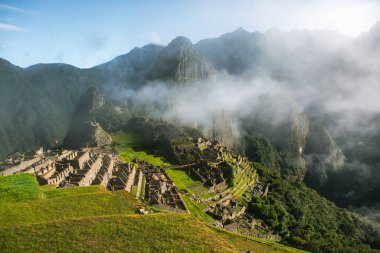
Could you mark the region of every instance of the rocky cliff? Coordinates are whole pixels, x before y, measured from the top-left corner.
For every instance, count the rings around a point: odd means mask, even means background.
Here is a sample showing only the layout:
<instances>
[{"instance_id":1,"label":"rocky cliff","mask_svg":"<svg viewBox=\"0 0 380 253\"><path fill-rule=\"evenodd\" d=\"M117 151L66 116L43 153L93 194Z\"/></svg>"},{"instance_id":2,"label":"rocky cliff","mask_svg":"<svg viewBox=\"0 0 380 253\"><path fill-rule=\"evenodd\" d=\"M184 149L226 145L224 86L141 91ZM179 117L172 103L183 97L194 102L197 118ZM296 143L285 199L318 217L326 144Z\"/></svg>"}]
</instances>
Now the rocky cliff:
<instances>
[{"instance_id":1,"label":"rocky cliff","mask_svg":"<svg viewBox=\"0 0 380 253\"><path fill-rule=\"evenodd\" d=\"M84 147L100 146L109 145L112 141L111 137L110 137L97 121L97 112L103 108L108 104L105 98L98 89L94 88L90 88L82 95L76 108L72 118L68 132L63 142L63 147L73 149L78 149ZM111 109L108 113L112 113ZM112 112L115 113L122 113L120 112Z\"/></svg>"},{"instance_id":2,"label":"rocky cliff","mask_svg":"<svg viewBox=\"0 0 380 253\"><path fill-rule=\"evenodd\" d=\"M152 80L158 80L174 82L176 84L183 84L206 79L212 74L213 70L212 66L208 62L193 46L190 40L184 37L177 37L168 44L168 46L163 49L158 56L148 76Z\"/></svg>"}]
</instances>

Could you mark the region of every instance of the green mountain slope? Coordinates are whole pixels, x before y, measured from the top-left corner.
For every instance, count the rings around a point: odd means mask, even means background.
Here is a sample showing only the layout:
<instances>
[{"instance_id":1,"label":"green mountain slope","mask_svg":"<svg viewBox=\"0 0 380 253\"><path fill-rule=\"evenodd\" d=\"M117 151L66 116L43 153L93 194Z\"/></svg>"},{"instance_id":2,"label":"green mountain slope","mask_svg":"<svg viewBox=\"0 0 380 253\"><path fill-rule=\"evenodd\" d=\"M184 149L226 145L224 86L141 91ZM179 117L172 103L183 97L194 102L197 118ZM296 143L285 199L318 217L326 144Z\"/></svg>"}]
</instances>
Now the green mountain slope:
<instances>
[{"instance_id":1,"label":"green mountain slope","mask_svg":"<svg viewBox=\"0 0 380 253\"><path fill-rule=\"evenodd\" d=\"M248 208L248 213L252 214L256 219L260 220L280 235L284 243L315 252L371 252L370 246L375 249L379 247L380 237L380 226L346 209L339 208L333 203L322 197L315 191L309 188L305 184L289 179L289 175L285 173L287 164L280 156L270 141L263 137L249 135L248 156L253 160L262 164L254 163L253 167L258 173L258 183L254 184L252 188L248 187L238 194ZM178 164L171 157L170 153L161 153L161 149L167 149L170 142L176 145L181 145L177 140L191 137L196 138L196 134L192 135L183 128L161 122L138 120L136 119L127 123L125 130L127 136L133 133L134 139L129 138L127 142L118 142L128 148L135 147L140 148L144 146L150 147L149 154L163 156L173 164ZM199 181L184 171L168 170L169 175L184 195L189 194L196 194L202 185ZM227 180L230 176L232 182L236 181L237 186L242 185L249 185L244 180L245 170L233 177L229 174L223 174ZM192 208L197 217L208 220L202 213L206 206L196 203ZM145 139L145 145L142 145L141 140L144 136L156 136L157 138ZM267 186L267 196L262 195ZM122 134L118 134L118 139L122 141ZM205 194L204 198L212 197ZM132 140L140 140L136 142Z\"/></svg>"}]
</instances>

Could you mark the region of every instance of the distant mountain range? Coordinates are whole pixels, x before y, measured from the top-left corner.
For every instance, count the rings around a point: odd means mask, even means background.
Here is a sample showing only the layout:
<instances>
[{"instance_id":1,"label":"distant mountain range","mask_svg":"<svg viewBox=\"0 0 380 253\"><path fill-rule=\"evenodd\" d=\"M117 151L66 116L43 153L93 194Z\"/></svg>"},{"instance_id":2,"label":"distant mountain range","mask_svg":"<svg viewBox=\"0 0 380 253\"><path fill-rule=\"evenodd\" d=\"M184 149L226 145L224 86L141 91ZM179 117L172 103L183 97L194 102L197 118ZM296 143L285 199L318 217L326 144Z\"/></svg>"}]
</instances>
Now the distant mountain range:
<instances>
[{"instance_id":1,"label":"distant mountain range","mask_svg":"<svg viewBox=\"0 0 380 253\"><path fill-rule=\"evenodd\" d=\"M217 112L210 121L213 127L201 129L210 135L246 153L252 159L283 170L294 180L305 180L307 184L342 206L351 206L376 219L380 219L376 214L380 201L380 191L378 166L380 162L380 112L376 97L380 81L380 22L369 31L356 38L351 38L329 31L312 31L296 30L289 32L270 30L265 33L250 33L241 28L217 38L202 40L195 44L185 37L177 37L166 46L150 44L133 50L106 63L87 69L82 69L66 64L38 64L23 69L0 58L0 158L16 151L21 151L41 146L48 148L61 145L67 135L66 144L76 139L69 134L79 127L73 116L82 114L76 108L81 96L90 88L95 87L111 100L113 105L106 110L85 116L97 120L102 128L108 130L116 127L106 122L121 121L125 118L136 116L143 110L147 117L152 110L164 111L153 104L141 106L133 105L133 99L122 100L121 91L126 90L138 91L155 82L160 82L171 88L191 86L198 82L218 82L224 75L249 82L253 79L279 83L292 99L279 96L261 96L259 103L245 104L246 108L256 107L253 113L249 113L244 116L238 115L238 140L233 135L232 116L226 112ZM285 109L285 119L275 125L268 115ZM120 108L120 114L112 113L108 109Z\"/></svg>"}]
</instances>

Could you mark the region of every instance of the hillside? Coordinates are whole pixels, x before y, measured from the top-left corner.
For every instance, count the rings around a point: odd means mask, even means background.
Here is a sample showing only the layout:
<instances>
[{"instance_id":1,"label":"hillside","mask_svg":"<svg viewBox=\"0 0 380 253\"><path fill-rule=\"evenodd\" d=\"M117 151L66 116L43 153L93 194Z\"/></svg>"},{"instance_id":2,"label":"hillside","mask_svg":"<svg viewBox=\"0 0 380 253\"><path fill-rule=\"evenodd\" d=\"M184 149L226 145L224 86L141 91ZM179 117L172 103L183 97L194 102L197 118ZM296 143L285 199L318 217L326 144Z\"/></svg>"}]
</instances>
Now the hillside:
<instances>
[{"instance_id":1,"label":"hillside","mask_svg":"<svg viewBox=\"0 0 380 253\"><path fill-rule=\"evenodd\" d=\"M96 186L56 189L49 186L39 187L33 175L19 174L0 178L1 213L0 218L0 244L3 252L25 252L80 251L142 252L182 250L184 252L240 252L244 250L254 250L260 252L301 252L294 249L271 242L261 241L253 238L243 237L220 230L215 230L210 228L190 215L178 214L156 213L145 215L134 214L141 204L126 192L107 192L104 188Z\"/></svg>"},{"instance_id":2,"label":"hillside","mask_svg":"<svg viewBox=\"0 0 380 253\"><path fill-rule=\"evenodd\" d=\"M202 40L194 44L185 37L177 37L165 47L151 44L133 50L110 61L88 69L81 69L65 64L38 64L25 68L20 68L5 60L0 58L0 140L0 158L14 152L42 147L49 148L61 145L70 127L70 123L80 98L90 87L95 87L107 95L127 105L126 115L168 119L167 109L177 110L177 105L169 103L178 100L181 106L182 96L172 98L174 92L165 88L192 86L201 81L199 91L192 97L200 97L210 91L201 90L205 83L212 85L225 82L227 72L228 87L245 88L238 85L242 81L246 86L255 81L268 83L254 89L258 92L268 91L273 83L282 83L278 89L286 90L300 109L292 120L279 123L283 108L289 108L281 94L269 102L275 110L260 106L256 99L250 99L235 111L229 112L233 107L222 108L217 104L219 93L210 98L208 108L216 108L207 119L201 118L199 123L197 117L205 112L188 114L189 108L178 107L188 113L179 112L175 115L199 115L186 125L199 127L208 137L222 140L229 146L243 152L245 148L240 145L246 140L238 138L246 132L263 135L275 145L279 156L286 163L292 179L303 180L321 194L343 207L353 206L357 211L370 209L369 216L375 218L379 201L378 173L377 166L379 158L375 150L379 148L376 140L379 135L379 111L374 109L369 115L365 113L366 108L374 106L351 107L351 101L373 101L377 99L367 99L368 94L378 94L376 82L379 63L374 52L378 52L378 24L358 38L351 38L329 31L310 31L294 30L290 32L282 32L272 29L264 33L251 33L242 29L214 38ZM97 132L101 128L107 130L113 127L104 120L97 125L88 125L82 129ZM330 138L317 151L311 142L319 138ZM368 168L370 176L365 177L357 167ZM351 122L346 122L344 115L353 115ZM106 115L109 108L104 108L97 113ZM351 94L355 97L343 98L339 94ZM201 105L205 102L201 99L191 105ZM337 98L344 107L334 106ZM301 156L296 153L300 146L304 152ZM170 112L169 120L178 121ZM231 98L227 96L224 101L240 100ZM305 122L309 122L312 128L308 128ZM246 121L255 122L247 126ZM264 115L256 115L258 110ZM368 128L372 131L361 131Z\"/></svg>"},{"instance_id":3,"label":"hillside","mask_svg":"<svg viewBox=\"0 0 380 253\"><path fill-rule=\"evenodd\" d=\"M28 176L0 178L1 221L6 228L40 223L50 230L50 223L62 222L62 227L74 226L74 219L92 220L96 216L118 216L133 220L139 205L151 204L155 212L167 199L175 208L179 202L184 212L190 211L193 217L245 235L279 241L284 244L315 252L375 252L380 248L379 209L380 204L379 165L380 111L378 105L380 63L377 58L379 35L379 23L358 38L347 37L331 31L315 31L293 30L285 33L272 29L264 33L251 33L242 29L211 39L206 39L194 44L186 37L177 37L166 46L149 44L93 68L82 69L66 64L41 64L20 68L0 58L0 160L9 155L0 167L6 169L32 157L11 152L33 153L37 147L43 147L50 158L46 161L40 156L38 171L28 165L28 172L39 174L39 181L59 177L60 186L85 185L102 182L109 190L126 189L146 202L141 203L123 191L109 192L98 186L74 189L41 188ZM56 148L78 149L77 160L87 152L79 149L86 147L104 147L109 156L124 163L124 167L120 169L104 157L92 154L75 170L69 166L74 158L55 160L54 155L61 156L60 151L48 153ZM224 250L232 250L221 241L213 241ZM210 245L206 245L193 246L198 250L209 250ZM7 231L18 236L19 230Z\"/></svg>"},{"instance_id":4,"label":"hillside","mask_svg":"<svg viewBox=\"0 0 380 253\"><path fill-rule=\"evenodd\" d=\"M223 172L223 176L231 185L232 192L242 204L247 206L246 214L255 216L256 227L248 229L249 233L255 233L267 236L275 234L279 235L284 243L315 252L371 252L369 245L373 248L378 248L380 240L379 225L345 209L338 208L335 204L322 197L304 184L290 180L280 169L284 164L269 141L258 137L252 137L250 142L253 146L248 156L258 163L251 163L252 170L246 170L250 166L244 162L235 168L241 171L234 176L234 172ZM116 150L123 156L125 151L130 154L137 150L145 154L137 157L165 166L182 164L175 159L176 153L163 153L162 150L172 146L172 150L188 150L184 156L185 163L193 163L199 154L202 158L202 153L193 148L191 142L181 141L185 136L198 136L179 127L161 122L149 121L140 121L136 119L127 123L123 134L119 133L115 139L117 143ZM171 179L175 182L191 212L201 219L207 221L213 221L213 216L206 215L205 211L208 205L206 199L218 200L215 193L208 192L203 183L188 170L180 170L167 167L166 170ZM247 233L247 227L236 228L241 233ZM225 152L225 158L227 162L232 161L228 152ZM244 224L245 217L234 220ZM252 185L248 184L255 178L257 172L258 180L254 180ZM200 149L207 148L202 143ZM152 139L148 137L153 135L157 137Z\"/></svg>"}]
</instances>

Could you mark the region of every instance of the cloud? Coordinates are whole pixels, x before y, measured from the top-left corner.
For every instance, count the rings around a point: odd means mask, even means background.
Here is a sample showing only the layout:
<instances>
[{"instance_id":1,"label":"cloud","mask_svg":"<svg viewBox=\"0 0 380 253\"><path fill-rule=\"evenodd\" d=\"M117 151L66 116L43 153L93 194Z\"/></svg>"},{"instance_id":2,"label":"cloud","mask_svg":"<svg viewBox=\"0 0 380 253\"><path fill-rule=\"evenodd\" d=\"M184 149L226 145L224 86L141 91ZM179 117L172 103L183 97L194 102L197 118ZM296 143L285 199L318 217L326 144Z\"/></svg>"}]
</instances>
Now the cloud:
<instances>
[{"instance_id":1,"label":"cloud","mask_svg":"<svg viewBox=\"0 0 380 253\"><path fill-rule=\"evenodd\" d=\"M15 12L25 13L25 11L23 9L9 5L4 4L0 4L0 10L6 11L10 11Z\"/></svg>"},{"instance_id":2,"label":"cloud","mask_svg":"<svg viewBox=\"0 0 380 253\"><path fill-rule=\"evenodd\" d=\"M19 32L23 32L27 31L27 29L17 26L10 24L4 23L0 23L0 31L6 31Z\"/></svg>"}]
</instances>

